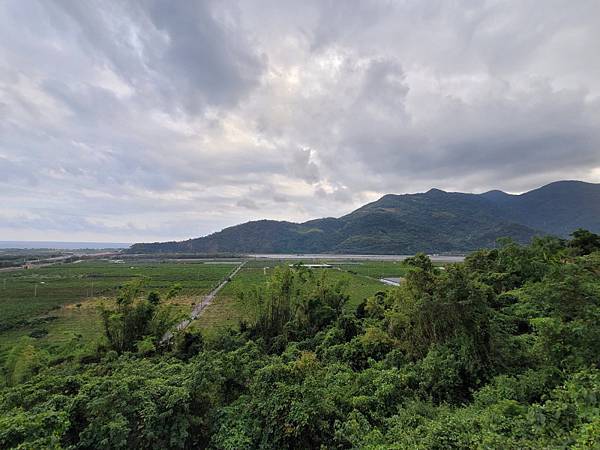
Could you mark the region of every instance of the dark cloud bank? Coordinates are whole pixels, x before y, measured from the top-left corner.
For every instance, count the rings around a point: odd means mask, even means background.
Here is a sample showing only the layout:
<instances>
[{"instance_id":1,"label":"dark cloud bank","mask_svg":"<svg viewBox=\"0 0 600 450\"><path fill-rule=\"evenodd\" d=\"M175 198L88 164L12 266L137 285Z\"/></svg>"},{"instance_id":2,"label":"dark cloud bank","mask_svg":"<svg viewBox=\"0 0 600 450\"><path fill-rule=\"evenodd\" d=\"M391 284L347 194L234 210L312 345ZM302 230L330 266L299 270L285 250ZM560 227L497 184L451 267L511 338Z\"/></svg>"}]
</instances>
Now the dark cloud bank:
<instances>
[{"instance_id":1,"label":"dark cloud bank","mask_svg":"<svg viewBox=\"0 0 600 450\"><path fill-rule=\"evenodd\" d=\"M95 1L68 2L6 0L0 4L0 232L4 239L125 240L179 239L203 234L254 218L304 220L312 217L340 215L383 194L422 191L431 187L476 192L497 188L517 193L560 178L600 182L600 24L599 1L500 2L384 1L229 2Z\"/></svg>"}]
</instances>

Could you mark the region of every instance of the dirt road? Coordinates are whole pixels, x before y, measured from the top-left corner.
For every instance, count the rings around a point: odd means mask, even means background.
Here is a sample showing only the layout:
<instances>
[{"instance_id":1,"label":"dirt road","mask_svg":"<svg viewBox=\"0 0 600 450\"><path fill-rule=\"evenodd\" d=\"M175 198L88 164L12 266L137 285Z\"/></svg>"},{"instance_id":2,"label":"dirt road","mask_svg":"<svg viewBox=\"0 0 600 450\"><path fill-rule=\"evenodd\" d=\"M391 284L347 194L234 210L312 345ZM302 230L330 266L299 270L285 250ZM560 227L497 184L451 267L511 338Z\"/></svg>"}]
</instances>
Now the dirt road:
<instances>
[{"instance_id":1,"label":"dirt road","mask_svg":"<svg viewBox=\"0 0 600 450\"><path fill-rule=\"evenodd\" d=\"M236 269L232 272L214 289L203 297L200 302L195 305L189 317L176 325L175 330L180 331L188 327L193 320L200 316L204 309L212 303L218 293L242 268L246 262L244 261L236 267ZM165 343L171 340L173 336L173 332L169 331L161 338L161 343Z\"/></svg>"}]
</instances>

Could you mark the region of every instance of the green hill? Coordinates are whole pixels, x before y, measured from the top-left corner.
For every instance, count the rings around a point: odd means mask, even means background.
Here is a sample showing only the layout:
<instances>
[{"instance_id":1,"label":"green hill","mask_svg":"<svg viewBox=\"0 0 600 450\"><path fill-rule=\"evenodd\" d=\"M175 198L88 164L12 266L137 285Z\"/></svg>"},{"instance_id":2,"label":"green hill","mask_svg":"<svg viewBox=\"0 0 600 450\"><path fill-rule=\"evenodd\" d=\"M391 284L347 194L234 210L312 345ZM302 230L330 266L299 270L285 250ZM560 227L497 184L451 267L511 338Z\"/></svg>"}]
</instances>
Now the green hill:
<instances>
[{"instance_id":1,"label":"green hill","mask_svg":"<svg viewBox=\"0 0 600 450\"><path fill-rule=\"evenodd\" d=\"M507 194L501 191L492 191L482 194L455 193L432 189L425 193L398 195L387 195L342 217L318 219L302 223L267 220L254 221L231 227L205 237L176 242L134 244L128 251L134 253L304 253L314 252L397 254L423 252L459 252L494 246L498 237L509 237L521 243L527 242L535 235L551 234L565 237L571 231L580 227L596 232L600 232L600 185L575 181L562 181L553 183L520 195Z\"/></svg>"}]
</instances>

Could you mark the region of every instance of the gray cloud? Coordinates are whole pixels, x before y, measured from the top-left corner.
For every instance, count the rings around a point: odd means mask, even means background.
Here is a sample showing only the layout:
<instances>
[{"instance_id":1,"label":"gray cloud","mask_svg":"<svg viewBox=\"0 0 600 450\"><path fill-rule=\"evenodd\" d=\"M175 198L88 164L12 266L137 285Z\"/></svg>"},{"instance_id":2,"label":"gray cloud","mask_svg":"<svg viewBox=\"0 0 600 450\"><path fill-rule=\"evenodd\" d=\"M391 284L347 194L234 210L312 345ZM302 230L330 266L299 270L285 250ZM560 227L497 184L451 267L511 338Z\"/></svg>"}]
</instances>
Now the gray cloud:
<instances>
[{"instance_id":1,"label":"gray cloud","mask_svg":"<svg viewBox=\"0 0 600 450\"><path fill-rule=\"evenodd\" d=\"M149 10L151 20L158 29L169 36L169 42L165 50L154 63L157 70L175 79L167 95L171 97L184 93L183 102L191 112L198 112L204 104L217 105L223 104L230 105L235 104L239 98L256 84L262 71L262 61L245 40L244 31L231 15L218 19L214 10L218 8L220 2L185 2L167 3L159 1L152 1Z\"/></svg>"},{"instance_id":2,"label":"gray cloud","mask_svg":"<svg viewBox=\"0 0 600 450\"><path fill-rule=\"evenodd\" d=\"M434 186L445 189L475 191L497 188L518 192L558 179L600 180L600 47L600 3L592 0L573 3L550 0L540 7L539 2L452 2L430 1L384 2L367 0L290 2L275 0L244 2L197 1L166 3L153 0L58 2L8 0L0 4L0 233L7 239L66 239L127 241L184 238L205 234L233 224L259 218L302 220L314 217L340 215L382 194L421 191Z\"/></svg>"},{"instance_id":3,"label":"gray cloud","mask_svg":"<svg viewBox=\"0 0 600 450\"><path fill-rule=\"evenodd\" d=\"M319 179L319 171L318 167L311 159L311 149L307 148L299 148L292 152L292 160L289 165L289 172L311 184L317 182Z\"/></svg>"},{"instance_id":4,"label":"gray cloud","mask_svg":"<svg viewBox=\"0 0 600 450\"><path fill-rule=\"evenodd\" d=\"M252 210L257 210L260 208L259 207L255 201L249 198L242 198L236 202L236 206L249 209Z\"/></svg>"}]
</instances>

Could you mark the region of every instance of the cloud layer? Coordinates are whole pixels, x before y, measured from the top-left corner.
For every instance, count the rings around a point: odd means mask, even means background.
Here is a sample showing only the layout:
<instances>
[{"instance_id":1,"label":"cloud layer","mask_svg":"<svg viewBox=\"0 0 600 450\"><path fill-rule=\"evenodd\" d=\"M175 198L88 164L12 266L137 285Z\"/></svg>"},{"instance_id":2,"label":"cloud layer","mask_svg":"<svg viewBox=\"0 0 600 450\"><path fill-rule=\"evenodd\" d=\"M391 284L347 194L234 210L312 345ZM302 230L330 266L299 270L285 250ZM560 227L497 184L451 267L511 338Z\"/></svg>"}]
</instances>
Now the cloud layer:
<instances>
[{"instance_id":1,"label":"cloud layer","mask_svg":"<svg viewBox=\"0 0 600 450\"><path fill-rule=\"evenodd\" d=\"M6 0L0 3L0 233L3 239L132 241L177 239L199 236L233 224L257 218L296 220L340 215L383 194L422 191L431 187L477 192L497 188L517 193L561 178L600 181L600 24L600 3L594 0L534 2L466 1L284 1L228 2L97 1L63 2Z\"/></svg>"}]
</instances>

